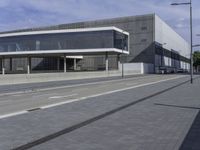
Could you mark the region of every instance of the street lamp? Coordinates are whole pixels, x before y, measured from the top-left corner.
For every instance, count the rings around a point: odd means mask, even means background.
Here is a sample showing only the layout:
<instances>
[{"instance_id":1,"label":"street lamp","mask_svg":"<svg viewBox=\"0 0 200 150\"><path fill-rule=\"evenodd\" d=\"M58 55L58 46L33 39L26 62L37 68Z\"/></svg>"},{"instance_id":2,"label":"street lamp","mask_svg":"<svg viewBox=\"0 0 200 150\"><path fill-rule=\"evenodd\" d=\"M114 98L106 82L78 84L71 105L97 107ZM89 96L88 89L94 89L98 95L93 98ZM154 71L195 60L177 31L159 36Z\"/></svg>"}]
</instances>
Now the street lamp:
<instances>
[{"instance_id":1,"label":"street lamp","mask_svg":"<svg viewBox=\"0 0 200 150\"><path fill-rule=\"evenodd\" d=\"M122 59L124 57L122 56L124 51L124 37L125 39L124 35L124 31L122 31L123 36L122 37L122 44L121 42L122 48L121 60L122 62L121 61L122 69L122 78L124 78L124 63Z\"/></svg>"},{"instance_id":2,"label":"street lamp","mask_svg":"<svg viewBox=\"0 0 200 150\"><path fill-rule=\"evenodd\" d=\"M175 6L178 5L190 5L190 37L191 42L190 45L191 43L190 47L191 49L190 56L190 70L191 82L192 85L193 81L193 37L192 22L192 0L189 1L191 2L177 3L172 3L171 5Z\"/></svg>"}]
</instances>

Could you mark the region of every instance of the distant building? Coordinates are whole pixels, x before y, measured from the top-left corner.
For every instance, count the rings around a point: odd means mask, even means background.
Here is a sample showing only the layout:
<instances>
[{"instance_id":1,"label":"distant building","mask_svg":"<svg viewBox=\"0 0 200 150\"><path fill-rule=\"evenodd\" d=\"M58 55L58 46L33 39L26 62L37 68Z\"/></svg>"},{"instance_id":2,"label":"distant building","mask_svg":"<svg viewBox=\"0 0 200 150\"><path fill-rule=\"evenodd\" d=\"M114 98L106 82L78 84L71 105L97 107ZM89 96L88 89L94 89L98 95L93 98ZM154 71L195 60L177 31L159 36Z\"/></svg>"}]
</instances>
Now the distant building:
<instances>
[{"instance_id":1,"label":"distant building","mask_svg":"<svg viewBox=\"0 0 200 150\"><path fill-rule=\"evenodd\" d=\"M43 70L55 70L59 71L76 70L84 71L91 70L115 70L119 69L119 58L124 64L141 62L147 64L153 72L158 73L163 71L166 72L176 72L181 69L184 70L189 70L189 56L190 51L189 44L170 27L155 14L149 14L147 15L133 16L91 21L58 25L54 26L38 28L13 31L0 33L0 56L2 59L2 72L22 72L27 71L28 73Z\"/></svg>"}]
</instances>

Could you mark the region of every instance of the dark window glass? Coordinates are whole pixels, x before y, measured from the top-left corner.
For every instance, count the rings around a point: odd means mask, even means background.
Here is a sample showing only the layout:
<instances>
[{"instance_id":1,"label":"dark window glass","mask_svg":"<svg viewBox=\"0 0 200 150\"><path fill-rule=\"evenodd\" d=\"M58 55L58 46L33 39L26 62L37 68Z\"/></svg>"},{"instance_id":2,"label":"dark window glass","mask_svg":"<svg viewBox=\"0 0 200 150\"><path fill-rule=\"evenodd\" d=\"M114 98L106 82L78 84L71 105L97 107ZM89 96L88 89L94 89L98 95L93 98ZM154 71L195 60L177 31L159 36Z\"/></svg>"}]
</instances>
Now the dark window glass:
<instances>
[{"instance_id":1,"label":"dark window glass","mask_svg":"<svg viewBox=\"0 0 200 150\"><path fill-rule=\"evenodd\" d=\"M10 51L12 52L19 51L23 51L44 50L49 50L76 49L80 49L111 48L117 48L127 50L128 48L128 36L125 35L112 30L108 30L110 31L96 31L84 32L64 33L48 34L32 35L18 36L8 37L4 37L0 39L0 52L6 52Z\"/></svg>"},{"instance_id":2,"label":"dark window glass","mask_svg":"<svg viewBox=\"0 0 200 150\"><path fill-rule=\"evenodd\" d=\"M147 42L147 39L141 39L141 42Z\"/></svg>"},{"instance_id":3,"label":"dark window glass","mask_svg":"<svg viewBox=\"0 0 200 150\"><path fill-rule=\"evenodd\" d=\"M143 26L142 28L141 26L141 30L147 30L147 27Z\"/></svg>"},{"instance_id":4,"label":"dark window glass","mask_svg":"<svg viewBox=\"0 0 200 150\"><path fill-rule=\"evenodd\" d=\"M128 51L128 36L126 35L115 31L114 36L114 47L120 49Z\"/></svg>"}]
</instances>

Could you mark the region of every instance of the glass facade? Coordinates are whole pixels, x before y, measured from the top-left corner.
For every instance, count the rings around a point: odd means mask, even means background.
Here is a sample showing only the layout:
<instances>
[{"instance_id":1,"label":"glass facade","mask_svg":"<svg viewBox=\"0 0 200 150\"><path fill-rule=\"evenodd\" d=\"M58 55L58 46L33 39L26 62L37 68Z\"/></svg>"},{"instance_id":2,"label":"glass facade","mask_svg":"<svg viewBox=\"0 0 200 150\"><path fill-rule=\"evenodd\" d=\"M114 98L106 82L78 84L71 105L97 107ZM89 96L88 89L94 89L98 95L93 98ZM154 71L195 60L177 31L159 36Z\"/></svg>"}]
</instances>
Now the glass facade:
<instances>
[{"instance_id":1,"label":"glass facade","mask_svg":"<svg viewBox=\"0 0 200 150\"><path fill-rule=\"evenodd\" d=\"M177 69L181 69L188 70L188 67L184 65L187 64L189 65L190 60L187 58L182 56L176 51L171 49L171 51L168 50L164 48L160 45L156 43L155 46L155 66L156 72L160 72L158 71L163 70L170 72L176 72Z\"/></svg>"},{"instance_id":2,"label":"glass facade","mask_svg":"<svg viewBox=\"0 0 200 150\"><path fill-rule=\"evenodd\" d=\"M82 32L60 33L43 34L31 35L26 35L20 36L4 37L0 38L0 52L10 52L25 51L29 51L50 50L64 50L71 49L69 50L78 49L90 49L109 48L113 48L122 49L128 51L128 36L114 30L108 30L104 31L92 31Z\"/></svg>"}]
</instances>

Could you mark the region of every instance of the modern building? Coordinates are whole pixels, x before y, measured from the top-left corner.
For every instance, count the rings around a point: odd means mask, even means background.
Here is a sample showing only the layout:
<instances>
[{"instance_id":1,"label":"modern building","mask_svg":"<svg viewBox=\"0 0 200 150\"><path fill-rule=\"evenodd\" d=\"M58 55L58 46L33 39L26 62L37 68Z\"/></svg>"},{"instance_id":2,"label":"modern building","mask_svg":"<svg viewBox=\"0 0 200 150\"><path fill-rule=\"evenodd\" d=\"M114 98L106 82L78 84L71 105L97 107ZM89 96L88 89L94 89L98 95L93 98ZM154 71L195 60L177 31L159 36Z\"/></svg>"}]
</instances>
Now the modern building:
<instances>
[{"instance_id":1,"label":"modern building","mask_svg":"<svg viewBox=\"0 0 200 150\"><path fill-rule=\"evenodd\" d=\"M98 28L90 28L53 30L47 31L31 31L19 32L0 34L0 53L2 68L2 73L8 72L27 71L28 75L31 71L38 70L62 70L65 72L70 69L77 70L77 61L84 59L83 55L87 55L89 57L90 55L101 56L105 56L104 65L101 63L98 65L96 70L101 69L108 71L110 62L109 64L108 56L113 55L117 56L120 54L129 54L129 33L115 27L102 27ZM88 62L85 64L81 64L81 69L86 68L86 70L90 69L89 67L94 64L86 60ZM114 61L117 67L118 62L118 58ZM69 61L73 59L73 62ZM73 66L73 68L70 67Z\"/></svg>"},{"instance_id":2,"label":"modern building","mask_svg":"<svg viewBox=\"0 0 200 150\"><path fill-rule=\"evenodd\" d=\"M89 70L115 70L119 69L119 60L125 64L140 63L144 63L156 73L163 71L168 72L176 72L181 69L184 70L189 70L190 54L189 44L167 24L154 14L149 14L145 15L135 16L117 18L91 21L66 24L58 25L54 26L20 30L0 33L0 56L2 59L2 73L17 72L31 72L43 70L63 71L74 70L86 71Z\"/></svg>"}]
</instances>

